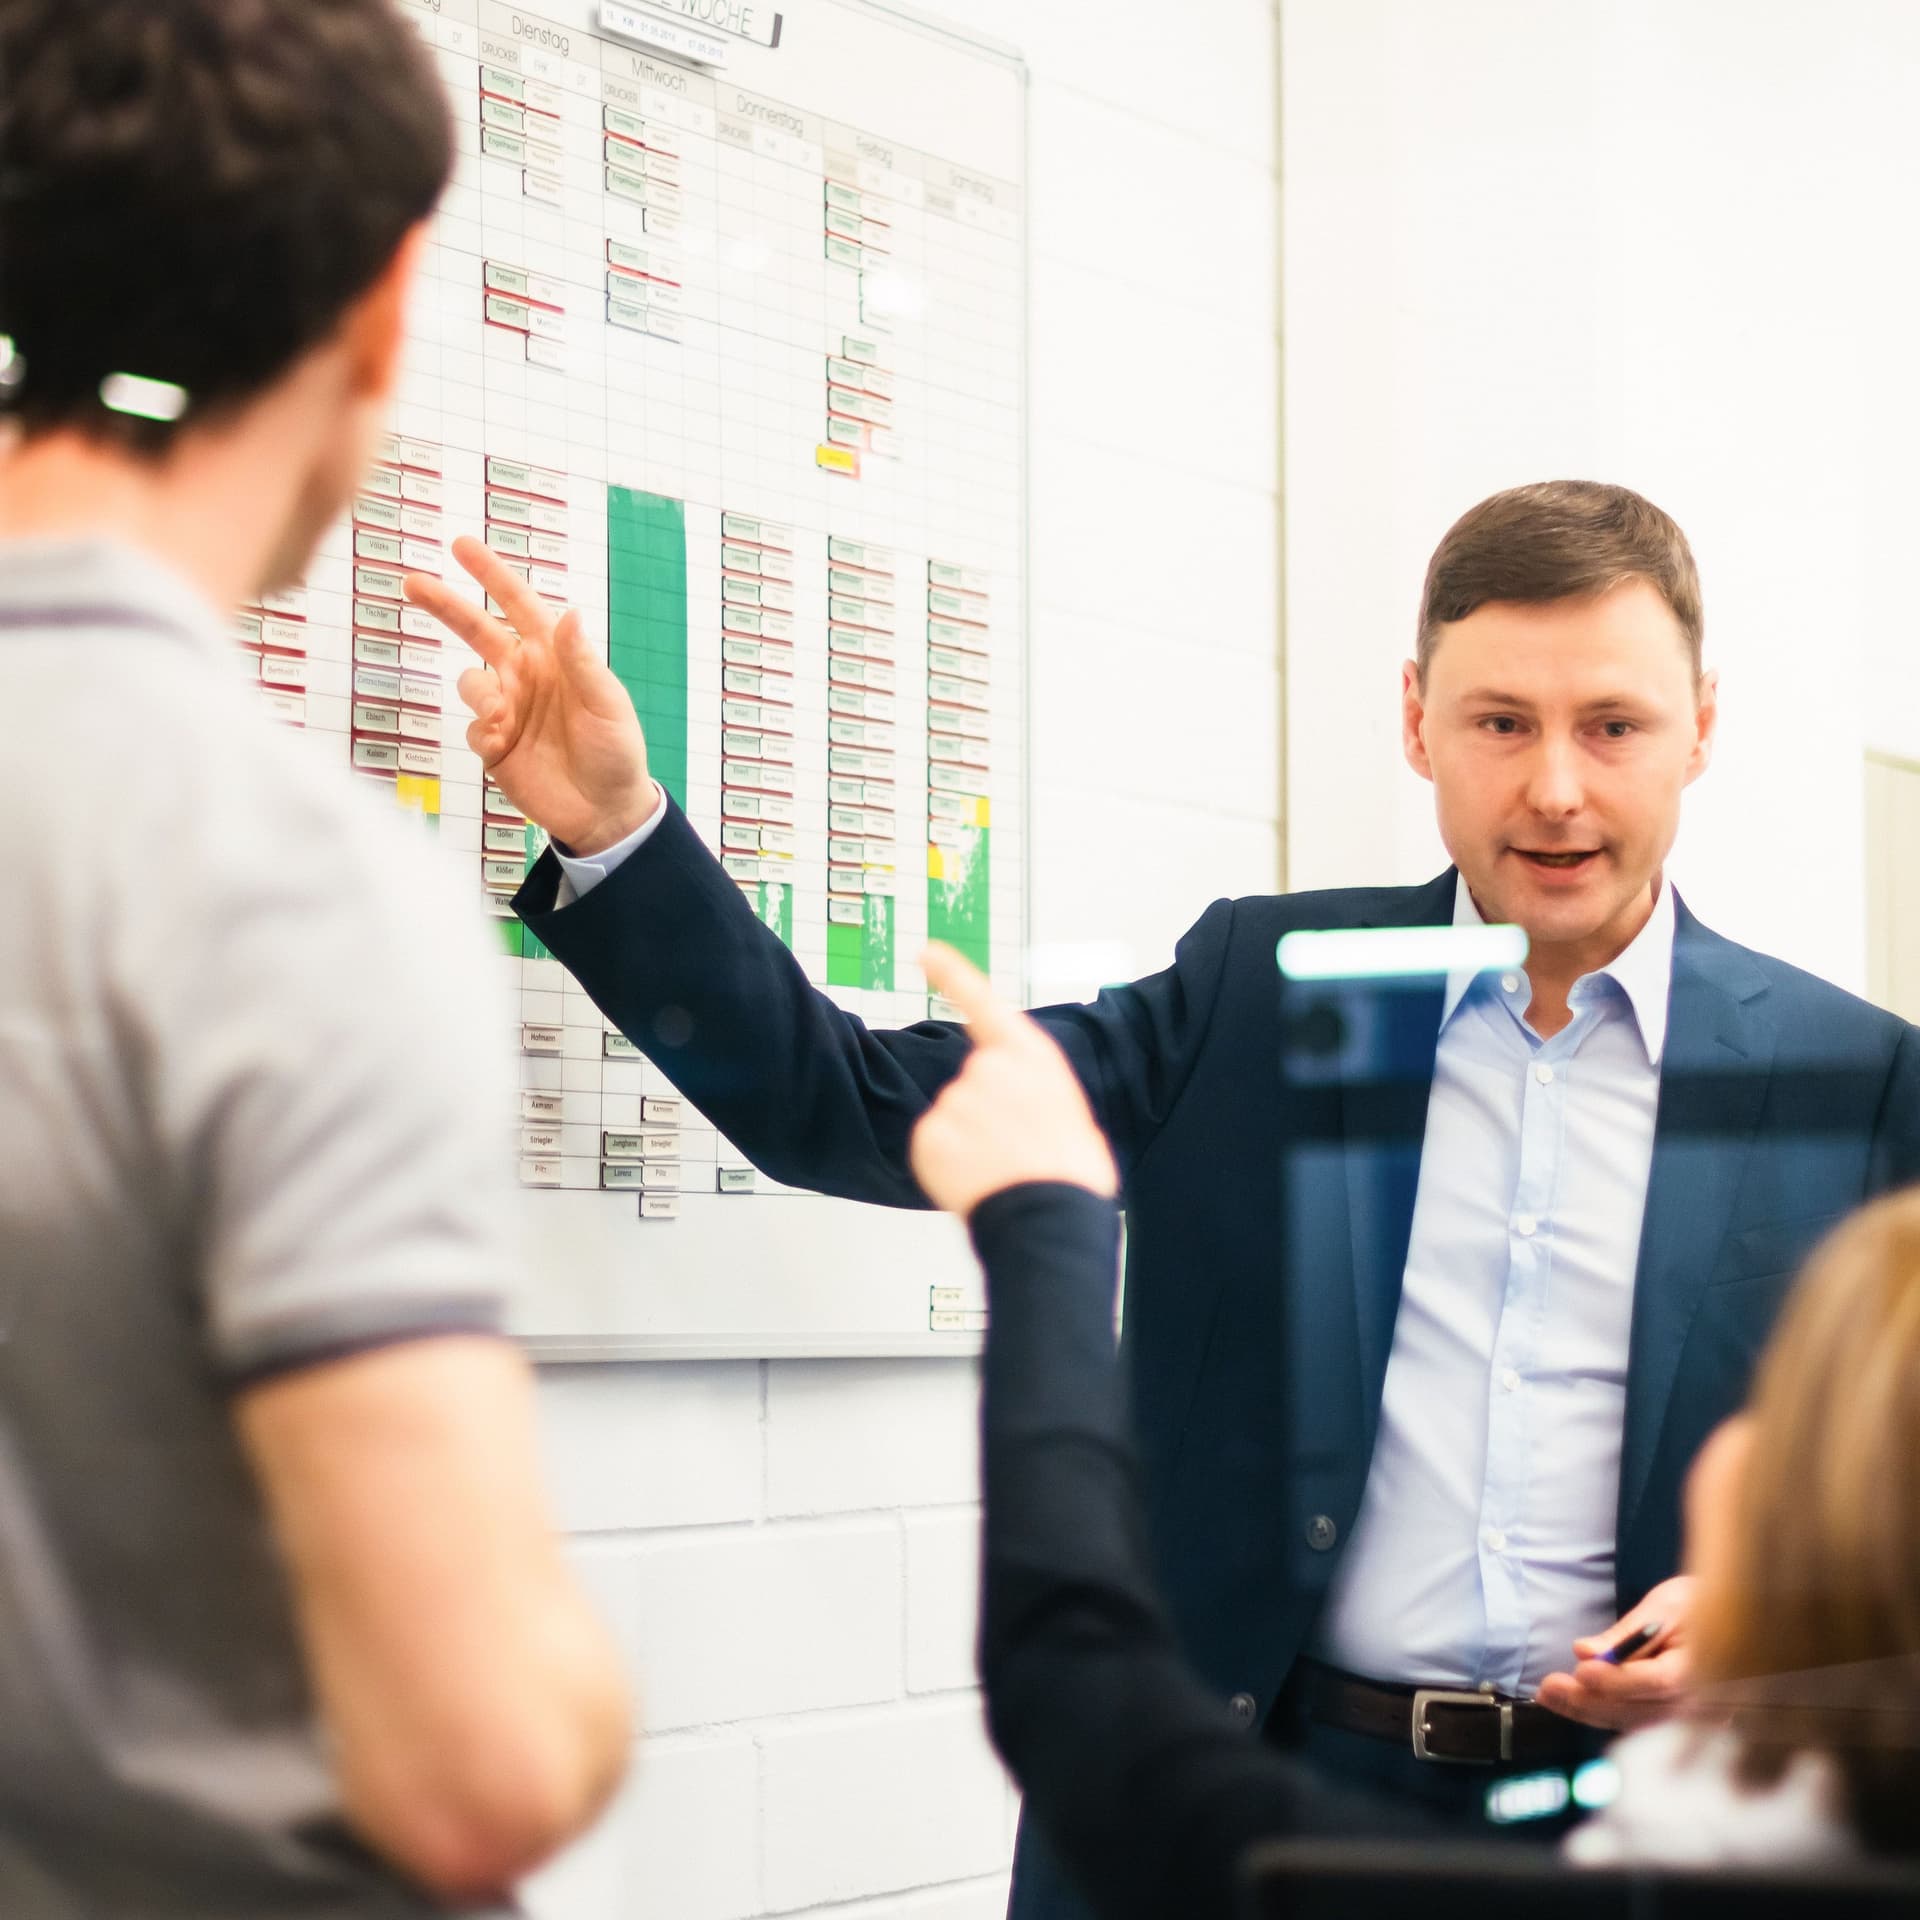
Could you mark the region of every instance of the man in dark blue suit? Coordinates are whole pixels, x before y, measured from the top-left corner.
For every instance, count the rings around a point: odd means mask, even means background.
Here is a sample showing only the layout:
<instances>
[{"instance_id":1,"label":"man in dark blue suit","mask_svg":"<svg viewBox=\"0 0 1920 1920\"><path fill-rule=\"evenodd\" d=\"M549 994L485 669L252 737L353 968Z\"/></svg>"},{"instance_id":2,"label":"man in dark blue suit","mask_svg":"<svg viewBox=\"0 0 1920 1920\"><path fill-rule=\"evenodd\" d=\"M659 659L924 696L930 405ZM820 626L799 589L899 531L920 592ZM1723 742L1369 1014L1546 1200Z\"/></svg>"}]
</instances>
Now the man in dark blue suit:
<instances>
[{"instance_id":1,"label":"man in dark blue suit","mask_svg":"<svg viewBox=\"0 0 1920 1920\"><path fill-rule=\"evenodd\" d=\"M1338 1773L1467 1826L1502 1771L1578 1761L1594 1736L1668 1709L1686 1683L1688 1582L1677 1576L1681 1477L1702 1438L1739 1403L1792 1271L1826 1226L1869 1194L1920 1175L1920 1033L1842 991L1701 927L1662 879L1685 788L1708 764L1717 716L1692 555L1672 520L1624 488L1561 482L1499 494L1462 517L1433 556L1403 698L1406 757L1432 784L1453 868L1427 886L1223 900L1206 910L1163 973L1037 1017L1075 1066L1125 1180L1128 1344L1152 1548L1189 1654L1233 1719ZM511 630L425 580L413 589L490 663L462 680L475 745L504 789L557 839L515 905L606 1011L756 1163L781 1180L886 1205L923 1205L907 1164L911 1127L966 1055L962 1033L939 1022L875 1034L820 995L650 777L631 705L569 617L560 621L470 541L455 551L507 611ZM1393 1003L1401 1093L1341 1079L1287 1091L1275 945L1289 930L1481 924L1518 923L1530 940L1524 969L1449 977ZM1080 1909L1031 1831L1015 1865L1020 1920L1066 1920ZM1596 1656L1657 1621L1649 1654L1617 1667Z\"/></svg>"}]
</instances>

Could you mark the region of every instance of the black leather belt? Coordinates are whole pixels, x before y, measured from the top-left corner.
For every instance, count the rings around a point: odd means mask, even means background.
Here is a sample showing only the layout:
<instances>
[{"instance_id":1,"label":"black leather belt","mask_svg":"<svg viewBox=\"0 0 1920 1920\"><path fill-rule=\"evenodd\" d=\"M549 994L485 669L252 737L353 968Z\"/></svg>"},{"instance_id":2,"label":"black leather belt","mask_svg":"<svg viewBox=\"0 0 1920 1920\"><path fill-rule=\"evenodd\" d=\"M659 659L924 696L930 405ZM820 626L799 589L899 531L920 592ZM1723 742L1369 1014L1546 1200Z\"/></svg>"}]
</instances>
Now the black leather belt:
<instances>
[{"instance_id":1,"label":"black leather belt","mask_svg":"<svg viewBox=\"0 0 1920 1920\"><path fill-rule=\"evenodd\" d=\"M1417 1758L1431 1762L1486 1766L1549 1766L1579 1762L1597 1751L1599 1735L1539 1705L1492 1693L1377 1684L1303 1658L1297 1664L1289 1684L1308 1720L1410 1747Z\"/></svg>"}]
</instances>

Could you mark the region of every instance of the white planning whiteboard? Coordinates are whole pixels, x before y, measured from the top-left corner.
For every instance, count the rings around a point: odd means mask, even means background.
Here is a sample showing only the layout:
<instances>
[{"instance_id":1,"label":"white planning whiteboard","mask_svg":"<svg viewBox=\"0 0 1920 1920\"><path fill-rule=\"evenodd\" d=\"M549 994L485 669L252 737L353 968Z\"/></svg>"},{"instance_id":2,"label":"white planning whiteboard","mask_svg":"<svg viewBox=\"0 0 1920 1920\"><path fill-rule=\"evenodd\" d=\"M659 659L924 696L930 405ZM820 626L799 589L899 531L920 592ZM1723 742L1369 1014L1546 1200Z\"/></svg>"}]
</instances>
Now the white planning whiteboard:
<instances>
[{"instance_id":1,"label":"white planning whiteboard","mask_svg":"<svg viewBox=\"0 0 1920 1920\"><path fill-rule=\"evenodd\" d=\"M352 515L331 533L303 586L241 613L242 664L275 712L356 776L392 787L486 902L518 1009L519 1110L501 1116L527 1197L531 1253L516 1326L542 1358L938 1353L977 1346L984 1305L963 1238L950 1222L774 1189L617 1033L505 906L543 843L468 752L453 683L472 657L399 599L405 568L457 573L445 551L458 533L480 535L549 599L579 607L642 715L654 770L815 983L877 1026L910 1023L929 1010L913 957L930 932L971 951L1011 996L1023 989L1027 877L1025 69L1015 56L866 0L546 0L538 11L488 0L402 0L436 59L454 109L459 157L416 304L397 427Z\"/></svg>"}]
</instances>

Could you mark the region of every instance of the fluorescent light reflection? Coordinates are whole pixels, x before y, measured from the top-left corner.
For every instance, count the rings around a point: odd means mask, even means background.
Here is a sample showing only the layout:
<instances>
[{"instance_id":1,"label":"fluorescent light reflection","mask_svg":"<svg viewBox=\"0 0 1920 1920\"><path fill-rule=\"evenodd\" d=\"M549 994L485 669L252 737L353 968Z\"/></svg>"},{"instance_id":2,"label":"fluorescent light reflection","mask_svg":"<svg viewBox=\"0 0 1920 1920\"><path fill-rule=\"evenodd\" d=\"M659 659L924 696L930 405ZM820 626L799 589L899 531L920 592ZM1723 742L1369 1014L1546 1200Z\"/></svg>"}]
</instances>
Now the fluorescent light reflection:
<instances>
[{"instance_id":1,"label":"fluorescent light reflection","mask_svg":"<svg viewBox=\"0 0 1920 1920\"><path fill-rule=\"evenodd\" d=\"M1524 929L1514 925L1299 930L1281 938L1276 952L1281 973L1290 980L1337 980L1436 977L1514 968L1523 964L1530 947Z\"/></svg>"},{"instance_id":2,"label":"fluorescent light reflection","mask_svg":"<svg viewBox=\"0 0 1920 1920\"><path fill-rule=\"evenodd\" d=\"M1601 1758L1585 1763L1572 1776L1572 1797L1576 1805L1591 1810L1608 1806L1617 1798L1620 1787L1620 1770L1614 1762Z\"/></svg>"},{"instance_id":3,"label":"fluorescent light reflection","mask_svg":"<svg viewBox=\"0 0 1920 1920\"><path fill-rule=\"evenodd\" d=\"M190 397L186 389L172 383L125 373L112 373L101 382L99 392L102 403L110 410L130 416L168 423L178 420L186 411Z\"/></svg>"},{"instance_id":4,"label":"fluorescent light reflection","mask_svg":"<svg viewBox=\"0 0 1920 1920\"><path fill-rule=\"evenodd\" d=\"M1488 1822L1498 1825L1514 1824L1553 1817L1568 1807L1571 1796L1568 1778L1563 1772L1549 1772L1515 1776L1494 1784L1486 1791L1485 1812Z\"/></svg>"}]
</instances>

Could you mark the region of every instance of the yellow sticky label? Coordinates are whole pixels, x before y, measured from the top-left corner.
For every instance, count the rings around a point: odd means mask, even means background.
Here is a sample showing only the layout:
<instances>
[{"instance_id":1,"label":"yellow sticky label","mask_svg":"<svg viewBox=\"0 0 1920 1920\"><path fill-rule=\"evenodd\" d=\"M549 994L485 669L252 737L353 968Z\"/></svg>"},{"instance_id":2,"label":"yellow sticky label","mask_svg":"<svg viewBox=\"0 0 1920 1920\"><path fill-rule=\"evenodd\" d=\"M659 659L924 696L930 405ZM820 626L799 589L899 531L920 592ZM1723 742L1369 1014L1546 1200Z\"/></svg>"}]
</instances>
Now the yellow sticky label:
<instances>
[{"instance_id":1,"label":"yellow sticky label","mask_svg":"<svg viewBox=\"0 0 1920 1920\"><path fill-rule=\"evenodd\" d=\"M824 470L853 477L859 477L860 464L857 452L845 447L821 443L816 446L816 459L818 467Z\"/></svg>"},{"instance_id":2,"label":"yellow sticky label","mask_svg":"<svg viewBox=\"0 0 1920 1920\"><path fill-rule=\"evenodd\" d=\"M945 879L943 849L930 844L927 850L928 860L928 876L930 880L941 880Z\"/></svg>"},{"instance_id":3,"label":"yellow sticky label","mask_svg":"<svg viewBox=\"0 0 1920 1920\"><path fill-rule=\"evenodd\" d=\"M403 809L437 817L441 807L441 781L437 778L403 773L396 777L395 788L396 803Z\"/></svg>"},{"instance_id":4,"label":"yellow sticky label","mask_svg":"<svg viewBox=\"0 0 1920 1920\"><path fill-rule=\"evenodd\" d=\"M975 802L975 824L982 829L990 826L990 802L988 796L977 796Z\"/></svg>"}]
</instances>

